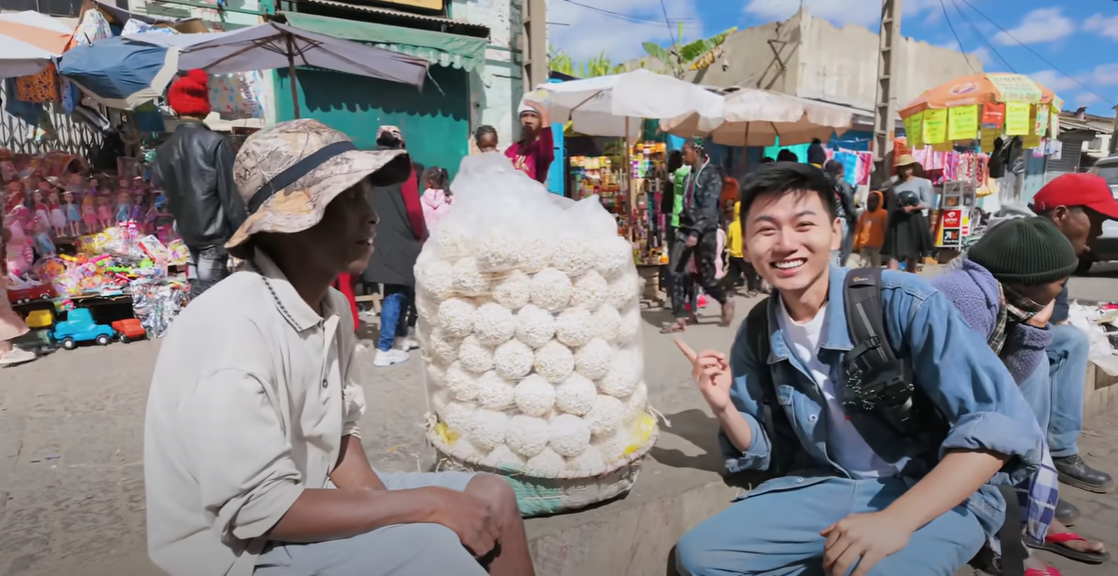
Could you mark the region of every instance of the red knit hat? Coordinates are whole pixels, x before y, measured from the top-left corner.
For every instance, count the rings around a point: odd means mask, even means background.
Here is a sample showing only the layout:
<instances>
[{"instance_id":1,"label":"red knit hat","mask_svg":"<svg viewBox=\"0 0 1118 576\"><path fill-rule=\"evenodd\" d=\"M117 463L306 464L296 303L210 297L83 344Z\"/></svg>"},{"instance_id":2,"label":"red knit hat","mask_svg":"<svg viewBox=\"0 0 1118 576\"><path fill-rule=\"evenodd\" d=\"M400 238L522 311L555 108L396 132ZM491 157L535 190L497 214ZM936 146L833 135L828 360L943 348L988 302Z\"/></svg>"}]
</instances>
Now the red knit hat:
<instances>
[{"instance_id":1,"label":"red knit hat","mask_svg":"<svg viewBox=\"0 0 1118 576\"><path fill-rule=\"evenodd\" d=\"M211 112L208 89L208 75L200 69L191 69L184 76L172 83L168 90L167 100L171 108L177 115L204 118Z\"/></svg>"}]
</instances>

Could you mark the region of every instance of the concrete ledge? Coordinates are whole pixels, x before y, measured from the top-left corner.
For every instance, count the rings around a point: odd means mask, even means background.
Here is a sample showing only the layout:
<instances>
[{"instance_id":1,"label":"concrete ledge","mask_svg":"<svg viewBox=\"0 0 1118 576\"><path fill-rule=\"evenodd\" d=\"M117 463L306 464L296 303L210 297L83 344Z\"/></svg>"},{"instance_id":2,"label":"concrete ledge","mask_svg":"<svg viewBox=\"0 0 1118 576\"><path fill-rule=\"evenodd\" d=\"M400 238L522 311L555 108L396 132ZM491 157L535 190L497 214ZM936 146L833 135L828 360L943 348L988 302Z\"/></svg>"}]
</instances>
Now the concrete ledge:
<instances>
[{"instance_id":1,"label":"concrete ledge","mask_svg":"<svg viewBox=\"0 0 1118 576\"><path fill-rule=\"evenodd\" d=\"M1118 376L1111 376L1091 362L1089 361L1084 386L1084 418L1089 419L1112 411L1118 408Z\"/></svg>"}]
</instances>

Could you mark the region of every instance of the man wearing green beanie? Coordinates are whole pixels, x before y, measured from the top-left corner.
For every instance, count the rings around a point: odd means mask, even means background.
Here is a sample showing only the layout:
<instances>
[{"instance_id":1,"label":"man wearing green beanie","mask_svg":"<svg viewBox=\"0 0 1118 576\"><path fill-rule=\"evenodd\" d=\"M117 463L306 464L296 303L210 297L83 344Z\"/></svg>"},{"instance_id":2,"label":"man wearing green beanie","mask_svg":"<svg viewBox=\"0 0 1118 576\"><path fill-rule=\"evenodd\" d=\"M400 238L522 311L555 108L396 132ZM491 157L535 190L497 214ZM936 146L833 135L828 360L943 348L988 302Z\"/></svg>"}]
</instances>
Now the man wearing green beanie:
<instances>
[{"instance_id":1,"label":"man wearing green beanie","mask_svg":"<svg viewBox=\"0 0 1118 576\"><path fill-rule=\"evenodd\" d=\"M1052 341L1051 320L1057 297L1078 264L1078 258L1072 245L1061 231L1047 218L1032 217L1010 220L990 230L969 252L962 266L932 279L931 284L944 293L970 327L984 336L992 350L999 355L1035 414L1041 430L1047 430L1052 416L1052 381L1050 377L1047 348ZM1056 519L1045 515L1057 505L1057 474L1046 446L1044 466L1018 489L1030 502L1021 512L1028 531L1025 543L1061 554L1098 560L1106 554L1101 545L1078 538ZM1039 570L1047 569L1039 559L1030 557L1027 566Z\"/></svg>"}]
</instances>

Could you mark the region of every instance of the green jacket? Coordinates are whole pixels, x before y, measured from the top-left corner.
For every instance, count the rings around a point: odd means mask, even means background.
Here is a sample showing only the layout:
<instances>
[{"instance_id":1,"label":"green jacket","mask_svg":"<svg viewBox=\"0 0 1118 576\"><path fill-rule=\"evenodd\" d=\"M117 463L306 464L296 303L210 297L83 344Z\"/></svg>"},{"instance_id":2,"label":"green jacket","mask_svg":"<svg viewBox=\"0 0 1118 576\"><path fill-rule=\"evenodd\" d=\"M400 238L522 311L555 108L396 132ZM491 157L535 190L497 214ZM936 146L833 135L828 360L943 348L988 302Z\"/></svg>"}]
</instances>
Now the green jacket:
<instances>
[{"instance_id":1,"label":"green jacket","mask_svg":"<svg viewBox=\"0 0 1118 576\"><path fill-rule=\"evenodd\" d=\"M691 170L691 166L685 165L675 171L672 176L673 180L673 186L675 190L673 210L671 217L671 226L675 228L679 227L679 216L682 211L684 194L685 192L684 187L685 181Z\"/></svg>"}]
</instances>

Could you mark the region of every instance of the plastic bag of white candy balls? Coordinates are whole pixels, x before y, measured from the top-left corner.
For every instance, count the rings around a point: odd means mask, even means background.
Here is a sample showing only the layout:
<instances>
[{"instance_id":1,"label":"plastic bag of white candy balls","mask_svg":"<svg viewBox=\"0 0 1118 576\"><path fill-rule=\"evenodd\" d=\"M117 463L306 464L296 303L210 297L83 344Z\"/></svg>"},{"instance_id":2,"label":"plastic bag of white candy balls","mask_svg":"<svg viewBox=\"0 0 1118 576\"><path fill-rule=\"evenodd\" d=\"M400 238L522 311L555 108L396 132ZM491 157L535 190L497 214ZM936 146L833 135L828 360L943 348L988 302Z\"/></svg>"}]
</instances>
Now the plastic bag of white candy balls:
<instances>
[{"instance_id":1,"label":"plastic bag of white candy balls","mask_svg":"<svg viewBox=\"0 0 1118 576\"><path fill-rule=\"evenodd\" d=\"M632 465L646 453L657 437L656 421L648 412L641 333L640 282L629 241L618 236L615 220L594 197L577 202L548 193L541 185L518 171L500 154L466 157L451 188L455 202L425 244L415 268L419 332L429 401L428 436L442 454L471 468L502 472L510 476L551 479L595 478Z\"/></svg>"}]
</instances>

